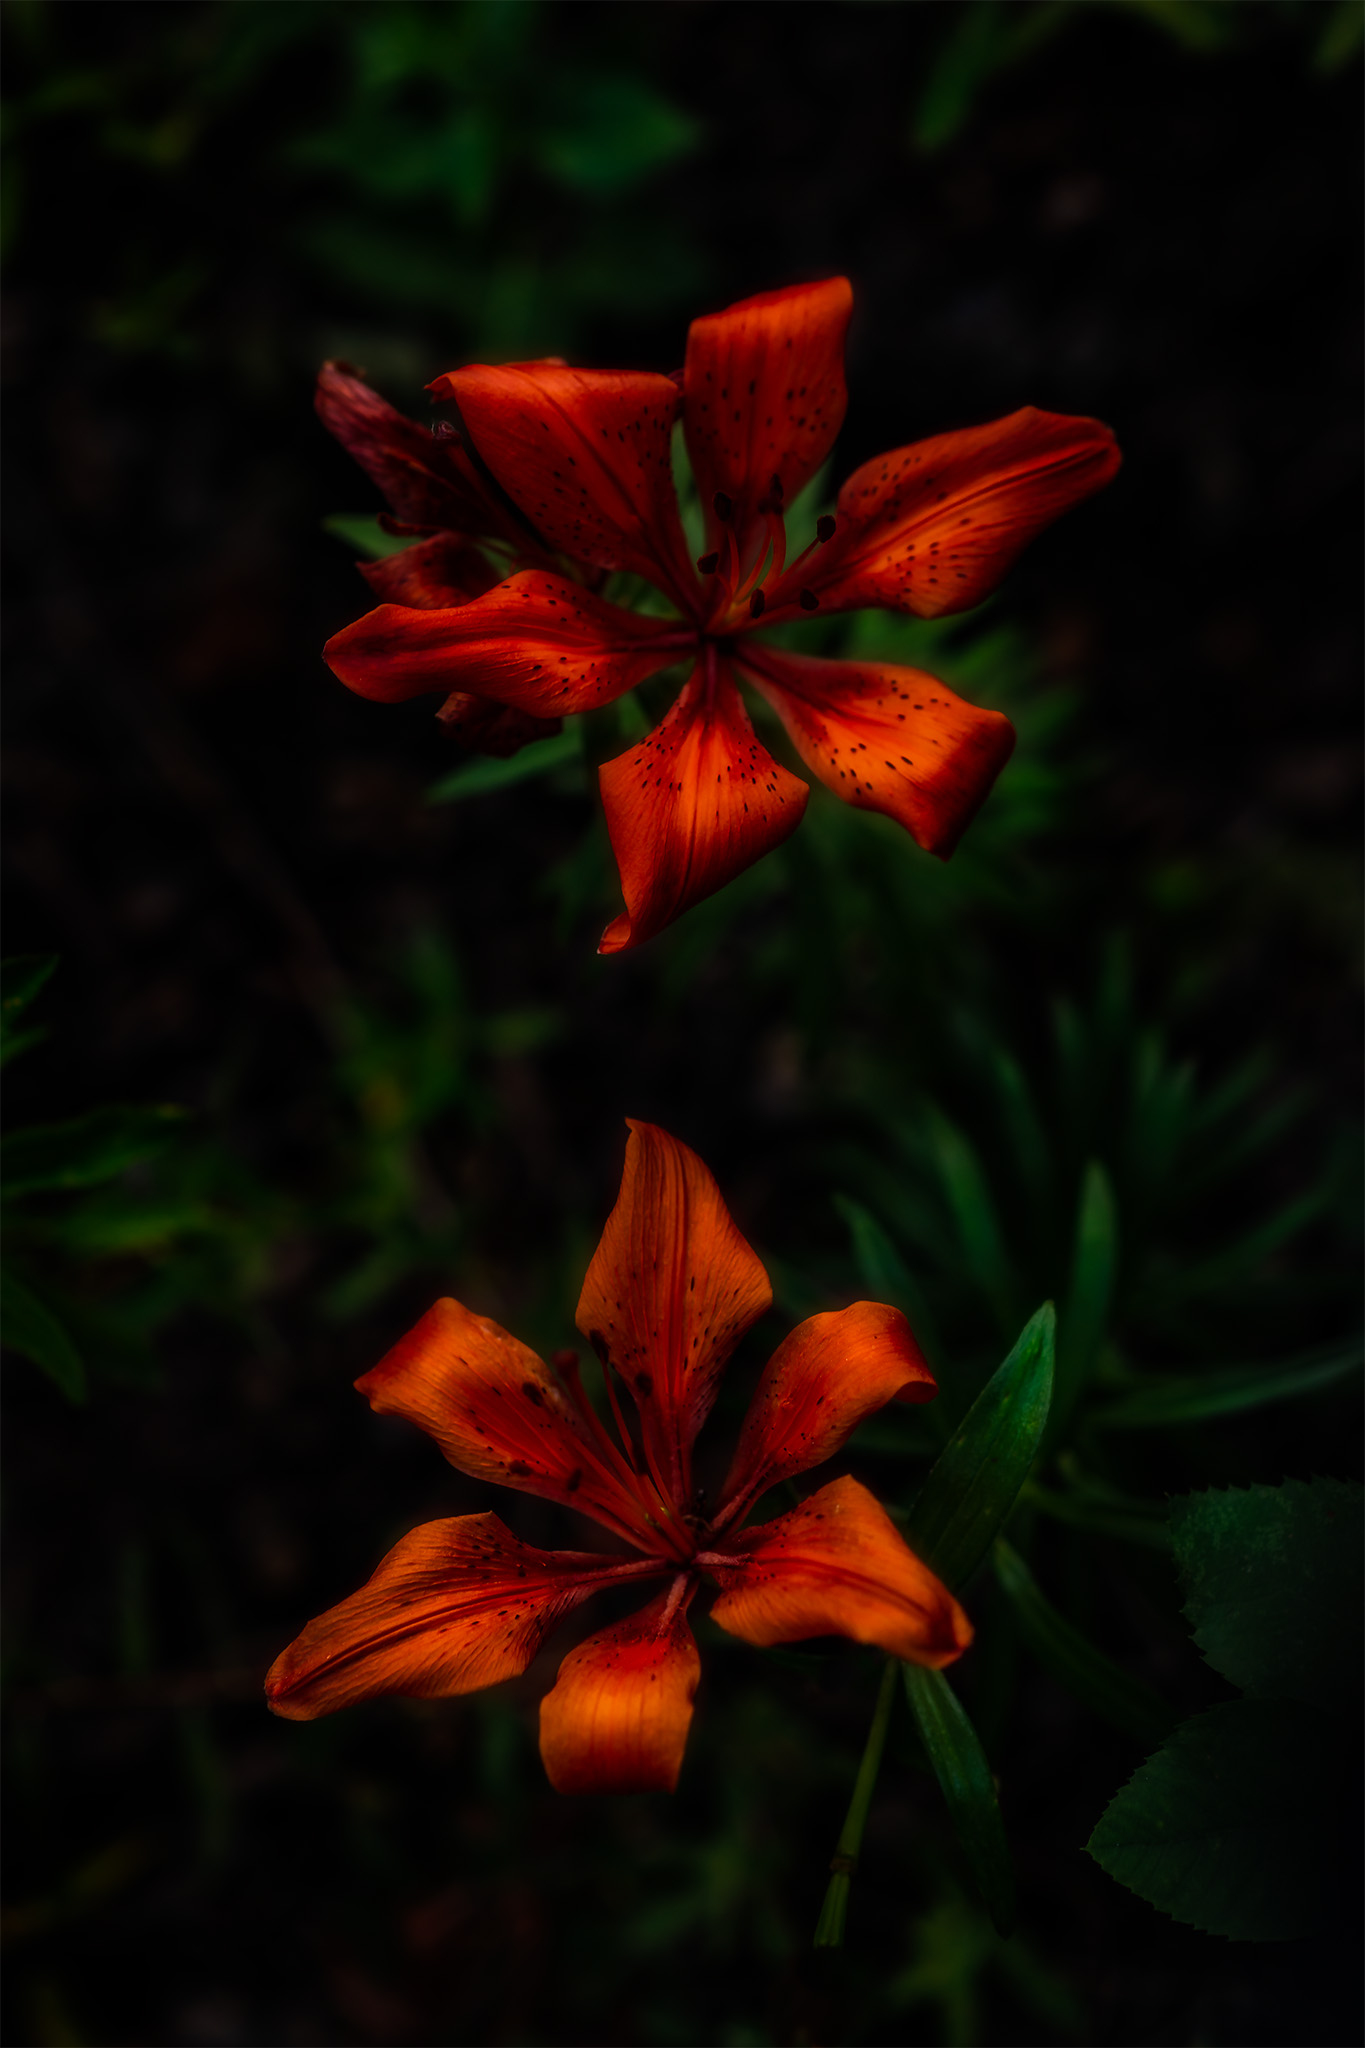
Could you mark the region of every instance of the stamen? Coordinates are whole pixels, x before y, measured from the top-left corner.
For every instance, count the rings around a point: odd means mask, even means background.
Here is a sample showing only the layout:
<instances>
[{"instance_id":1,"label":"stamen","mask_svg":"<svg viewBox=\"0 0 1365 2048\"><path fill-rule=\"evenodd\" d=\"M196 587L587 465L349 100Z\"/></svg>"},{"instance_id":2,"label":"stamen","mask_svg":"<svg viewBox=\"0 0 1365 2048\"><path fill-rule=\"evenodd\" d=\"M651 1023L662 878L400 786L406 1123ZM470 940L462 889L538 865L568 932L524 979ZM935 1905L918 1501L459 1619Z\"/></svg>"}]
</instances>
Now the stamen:
<instances>
[{"instance_id":1,"label":"stamen","mask_svg":"<svg viewBox=\"0 0 1365 2048\"><path fill-rule=\"evenodd\" d=\"M780 510L784 501L784 492L781 477L774 472L771 477L769 494L774 508Z\"/></svg>"},{"instance_id":2,"label":"stamen","mask_svg":"<svg viewBox=\"0 0 1365 2048\"><path fill-rule=\"evenodd\" d=\"M733 502L728 495L722 492L716 492L713 498L713 506L716 516L724 523L728 523L733 515Z\"/></svg>"},{"instance_id":3,"label":"stamen","mask_svg":"<svg viewBox=\"0 0 1365 2048\"><path fill-rule=\"evenodd\" d=\"M704 576L710 576L716 572L719 561L719 551L712 551L697 559L696 566L699 572Z\"/></svg>"},{"instance_id":4,"label":"stamen","mask_svg":"<svg viewBox=\"0 0 1365 2048\"><path fill-rule=\"evenodd\" d=\"M816 528L817 541L821 544L828 542L833 536L836 529L836 520L834 516L826 514L821 516L817 519Z\"/></svg>"},{"instance_id":5,"label":"stamen","mask_svg":"<svg viewBox=\"0 0 1365 2048\"><path fill-rule=\"evenodd\" d=\"M763 590L759 588L754 590L749 600L749 610L752 618L757 619L762 616L766 602Z\"/></svg>"},{"instance_id":6,"label":"stamen","mask_svg":"<svg viewBox=\"0 0 1365 2048\"><path fill-rule=\"evenodd\" d=\"M449 420L438 420L432 424L431 429L432 439L442 442L456 441L460 439L459 429Z\"/></svg>"},{"instance_id":7,"label":"stamen","mask_svg":"<svg viewBox=\"0 0 1365 2048\"><path fill-rule=\"evenodd\" d=\"M691 1574L684 1572L677 1575L672 1584L656 1633L661 1636L669 1629L681 1603L691 1587Z\"/></svg>"},{"instance_id":8,"label":"stamen","mask_svg":"<svg viewBox=\"0 0 1365 2048\"><path fill-rule=\"evenodd\" d=\"M808 611L813 611L819 608L819 598L808 588L803 587L799 594L799 602L802 609Z\"/></svg>"}]
</instances>

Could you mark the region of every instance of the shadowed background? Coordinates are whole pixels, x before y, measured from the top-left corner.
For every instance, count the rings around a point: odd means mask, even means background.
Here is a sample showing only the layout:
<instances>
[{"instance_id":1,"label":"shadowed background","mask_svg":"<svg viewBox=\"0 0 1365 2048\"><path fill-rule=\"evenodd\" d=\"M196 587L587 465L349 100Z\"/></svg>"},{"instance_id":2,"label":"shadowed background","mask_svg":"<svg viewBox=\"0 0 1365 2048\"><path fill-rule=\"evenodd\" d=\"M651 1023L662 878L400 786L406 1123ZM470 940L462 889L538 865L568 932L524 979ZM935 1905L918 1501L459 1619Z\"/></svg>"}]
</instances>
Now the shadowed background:
<instances>
[{"instance_id":1,"label":"shadowed background","mask_svg":"<svg viewBox=\"0 0 1365 2048\"><path fill-rule=\"evenodd\" d=\"M349 1384L443 1291L548 1350L569 1340L580 1277L617 1187L626 1113L657 1120L702 1152L774 1276L778 1306L737 1360L717 1439L791 1319L867 1291L867 1218L897 1251L949 1372L973 1388L1044 1293L1065 1293L1081 1170L1098 1158L1117 1189L1121 1256L1109 1341L1144 1366L1216 1365L1328 1345L1350 1320L1358 905L1359 11L1330 5L445 5L10 5L6 146L7 954L60 957L23 1019L46 1029L8 1076L7 1126L59 1123L108 1105L176 1106L79 1191L20 1190L8 1236L19 1272L58 1317L81 1368L9 1358L10 2040L40 2042L1348 2041L1355 1993L1341 1943L1236 1949L1159 1918L1080 1853L1103 1804L1141 1758L1003 1646L963 1677L1002 1782L1025 1911L1009 1946L975 1913L923 1763L895 1733L851 1916L849 1967L812 1968L808 1943L875 1687L875 1660L851 1649L781 1660L713 1638L680 1795L585 1806L547 1793L534 1751L535 1703L554 1669L457 1706L387 1703L308 1729L271 1723L258 1684L273 1653L419 1519L497 1505L412 1432L371 1418ZM620 899L582 764L430 801L461 761L422 703L389 710L347 696L317 651L369 598L331 518L377 511L376 495L311 414L316 364L342 355L416 417L428 379L463 360L541 355L671 370L694 312L836 270L854 280L849 412L830 486L876 450L1031 404L1105 418L1127 454L1118 482L1039 541L968 629L861 621L865 651L922 663L1017 720L1021 749L950 867L818 794L790 845L639 953L601 962L592 949ZM1134 1497L1353 1469L1356 1404L1338 1392L1130 1448L1107 1475ZM1184 1710L1215 1696L1184 1640L1161 1546L1043 1541L1055 1599ZM925 1446L870 1438L862 1473L890 1499L914 1490ZM523 1499L507 1515L528 1541L574 1540L556 1513Z\"/></svg>"}]
</instances>

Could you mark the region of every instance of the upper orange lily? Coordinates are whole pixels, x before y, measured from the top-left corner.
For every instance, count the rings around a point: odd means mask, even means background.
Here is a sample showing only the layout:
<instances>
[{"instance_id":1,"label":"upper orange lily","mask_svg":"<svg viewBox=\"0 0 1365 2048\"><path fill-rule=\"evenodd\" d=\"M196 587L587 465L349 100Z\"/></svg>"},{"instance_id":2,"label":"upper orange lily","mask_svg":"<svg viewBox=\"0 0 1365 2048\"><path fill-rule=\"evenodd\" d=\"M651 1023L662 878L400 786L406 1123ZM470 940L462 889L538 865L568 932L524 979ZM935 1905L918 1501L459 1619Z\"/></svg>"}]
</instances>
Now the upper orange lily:
<instances>
[{"instance_id":1,"label":"upper orange lily","mask_svg":"<svg viewBox=\"0 0 1365 2048\"><path fill-rule=\"evenodd\" d=\"M899 665L803 658L753 637L755 630L807 614L886 606L929 618L970 608L989 593L1030 538L1113 477L1121 460L1111 430L1097 421L1022 409L998 421L897 449L856 469L800 556L788 564L785 509L828 457L847 409L842 350L853 298L845 278L760 295L692 323L682 373L583 371L555 362L465 367L435 380L433 398L457 408L458 424L434 443L336 365L324 370L318 402L325 420L389 494L403 529L428 538L364 572L386 602L331 639L325 657L349 688L383 702L455 687L441 714L467 744L508 752L567 713L597 708L681 659L694 665L672 709L645 740L598 771L626 906L600 941L606 953L636 945L782 841L798 823L809 793L758 741L736 684L741 677L775 710L806 766L847 802L894 816L927 851L949 855L1014 746L1008 719L965 703L927 673ZM693 566L674 494L669 437L679 417L707 521L707 550ZM610 571L633 571L666 595L676 616L634 614L598 594ZM504 553L496 570L471 536Z\"/></svg>"},{"instance_id":2,"label":"upper orange lily","mask_svg":"<svg viewBox=\"0 0 1365 2048\"><path fill-rule=\"evenodd\" d=\"M575 1321L602 1358L619 1444L584 1395L573 1352L555 1354L555 1371L496 1324L442 1299L359 1385L377 1412L402 1414L429 1432L456 1469L578 1509L631 1545L634 1555L538 1550L523 1544L490 1512L429 1523L403 1537L361 1590L312 1622L274 1664L265 1682L270 1707L287 1718L308 1719L386 1692L429 1698L465 1693L522 1673L561 1618L596 1591L630 1581L664 1583L641 1611L590 1636L566 1657L540 1711L540 1748L551 1783L562 1792L674 1789L682 1762L700 1669L686 1613L703 1580L720 1588L711 1617L730 1633L764 1646L836 1633L932 1668L954 1662L972 1638L959 1603L907 1546L871 1493L849 1477L824 1486L798 1507L747 1530L740 1525L765 1490L832 1457L862 1420L891 1400L927 1401L937 1388L902 1314L871 1302L811 1318L788 1335L766 1367L714 1506L707 1510L692 1481L692 1449L734 1344L772 1302L766 1273L730 1217L712 1175L691 1150L652 1125L632 1122L622 1189L584 1283ZM622 1417L611 1376L628 1386L638 1411L638 1443Z\"/></svg>"}]
</instances>

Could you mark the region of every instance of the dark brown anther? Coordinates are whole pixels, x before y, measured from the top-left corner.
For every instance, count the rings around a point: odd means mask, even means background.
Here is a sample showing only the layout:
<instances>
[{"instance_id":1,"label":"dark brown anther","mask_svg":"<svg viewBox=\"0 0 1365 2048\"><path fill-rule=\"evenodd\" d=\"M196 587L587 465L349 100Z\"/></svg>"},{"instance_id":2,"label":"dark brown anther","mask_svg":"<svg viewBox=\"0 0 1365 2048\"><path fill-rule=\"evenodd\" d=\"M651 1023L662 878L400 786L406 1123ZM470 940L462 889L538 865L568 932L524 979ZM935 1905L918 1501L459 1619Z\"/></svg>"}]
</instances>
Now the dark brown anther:
<instances>
[{"instance_id":1,"label":"dark brown anther","mask_svg":"<svg viewBox=\"0 0 1365 2048\"><path fill-rule=\"evenodd\" d=\"M799 602L802 609L808 611L813 611L819 608L819 598L808 588L802 588L799 594Z\"/></svg>"},{"instance_id":2,"label":"dark brown anther","mask_svg":"<svg viewBox=\"0 0 1365 2048\"><path fill-rule=\"evenodd\" d=\"M432 437L437 441L443 442L456 441L460 439L459 429L450 420L439 420L434 422L431 428Z\"/></svg>"},{"instance_id":3,"label":"dark brown anther","mask_svg":"<svg viewBox=\"0 0 1365 2048\"><path fill-rule=\"evenodd\" d=\"M697 559L696 566L701 575L708 576L714 574L718 568L719 555L717 551L712 551Z\"/></svg>"},{"instance_id":4,"label":"dark brown anther","mask_svg":"<svg viewBox=\"0 0 1365 2048\"><path fill-rule=\"evenodd\" d=\"M836 521L834 515L823 515L818 518L816 525L816 531L817 541L822 544L828 542L833 536L836 529Z\"/></svg>"},{"instance_id":5,"label":"dark brown anther","mask_svg":"<svg viewBox=\"0 0 1365 2048\"><path fill-rule=\"evenodd\" d=\"M779 474L773 473L770 482L770 495L774 509L781 509L784 498L784 490Z\"/></svg>"},{"instance_id":6,"label":"dark brown anther","mask_svg":"<svg viewBox=\"0 0 1365 2048\"><path fill-rule=\"evenodd\" d=\"M717 517L724 523L728 523L733 514L733 503L729 496L722 492L716 492L713 498L713 508Z\"/></svg>"},{"instance_id":7,"label":"dark brown anther","mask_svg":"<svg viewBox=\"0 0 1365 2048\"><path fill-rule=\"evenodd\" d=\"M757 620L764 612L766 600L762 589L756 589L752 594L749 601L750 616Z\"/></svg>"}]
</instances>

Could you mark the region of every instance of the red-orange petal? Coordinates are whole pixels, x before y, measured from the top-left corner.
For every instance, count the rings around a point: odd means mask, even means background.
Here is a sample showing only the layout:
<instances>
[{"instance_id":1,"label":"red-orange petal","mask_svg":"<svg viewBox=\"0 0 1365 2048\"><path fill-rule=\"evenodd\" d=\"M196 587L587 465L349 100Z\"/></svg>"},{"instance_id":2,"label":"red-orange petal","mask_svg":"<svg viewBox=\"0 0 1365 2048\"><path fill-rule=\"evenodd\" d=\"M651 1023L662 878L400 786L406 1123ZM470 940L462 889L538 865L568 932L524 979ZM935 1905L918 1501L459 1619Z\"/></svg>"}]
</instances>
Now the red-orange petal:
<instances>
[{"instance_id":1,"label":"red-orange petal","mask_svg":"<svg viewBox=\"0 0 1365 2048\"><path fill-rule=\"evenodd\" d=\"M656 1549L649 1518L621 1460L614 1467L547 1365L533 1352L490 1319L478 1316L451 1298L440 1299L377 1366L355 1383L377 1413L402 1415L432 1436L449 1462L464 1473L574 1507L644 1549Z\"/></svg>"},{"instance_id":2,"label":"red-orange petal","mask_svg":"<svg viewBox=\"0 0 1365 2048\"><path fill-rule=\"evenodd\" d=\"M716 493L729 498L741 555L757 505L766 500L774 511L789 503L826 459L843 422L847 401L843 356L853 297L847 278L839 277L762 294L691 322L684 375L684 430L713 546L720 527L713 510Z\"/></svg>"},{"instance_id":3,"label":"red-orange petal","mask_svg":"<svg viewBox=\"0 0 1365 2048\"><path fill-rule=\"evenodd\" d=\"M675 1790L688 1735L701 1663L686 1616L690 1594L679 1602L670 1588L637 1614L590 1637L563 1660L554 1689L541 1701L540 1750L552 1786L562 1794Z\"/></svg>"},{"instance_id":4,"label":"red-orange petal","mask_svg":"<svg viewBox=\"0 0 1365 2048\"><path fill-rule=\"evenodd\" d=\"M700 1560L723 1588L711 1611L712 1619L732 1634L764 1647L832 1633L874 1645L907 1661L938 1669L956 1660L969 1645L974 1631L954 1596L909 1549L876 1499L854 1479L844 1478L824 1487L798 1508L763 1525L720 1540L721 1559L704 1553Z\"/></svg>"},{"instance_id":5,"label":"red-orange petal","mask_svg":"<svg viewBox=\"0 0 1365 2048\"><path fill-rule=\"evenodd\" d=\"M547 544L595 567L638 573L673 595L686 611L697 608L698 589L677 509L671 462L671 430L682 400L672 379L652 373L579 370L547 362L497 366L473 365L441 377L428 387L435 401L453 400L481 458Z\"/></svg>"},{"instance_id":6,"label":"red-orange petal","mask_svg":"<svg viewBox=\"0 0 1365 2048\"><path fill-rule=\"evenodd\" d=\"M339 678L356 693L376 701L395 702L429 692L455 688L493 698L542 718L588 710L612 700L687 653L691 635L676 622L650 617L615 606L560 576L525 570L468 603L440 610L414 610L383 604L331 638L323 655Z\"/></svg>"},{"instance_id":7,"label":"red-orange petal","mask_svg":"<svg viewBox=\"0 0 1365 2048\"><path fill-rule=\"evenodd\" d=\"M508 511L495 500L458 441L436 441L429 428L403 416L347 365L328 361L318 375L315 397L317 415L385 496L396 517L417 529L444 528L466 533L525 540Z\"/></svg>"},{"instance_id":8,"label":"red-orange petal","mask_svg":"<svg viewBox=\"0 0 1365 2048\"><path fill-rule=\"evenodd\" d=\"M458 606L478 597L503 580L502 572L493 568L485 555L461 536L445 530L385 558L357 564L362 574L380 601L421 609L438 609Z\"/></svg>"},{"instance_id":9,"label":"red-orange petal","mask_svg":"<svg viewBox=\"0 0 1365 2048\"><path fill-rule=\"evenodd\" d=\"M894 1399L924 1402L934 1397L937 1385L902 1312L890 1306L863 1301L842 1310L812 1316L791 1332L769 1361L749 1408L730 1469L719 1498L717 1521L723 1524L743 1513L770 1486L832 1458L862 1421Z\"/></svg>"},{"instance_id":10,"label":"red-orange petal","mask_svg":"<svg viewBox=\"0 0 1365 2048\"><path fill-rule=\"evenodd\" d=\"M1094 419L1056 415L1028 407L987 425L938 436L876 457L853 473L839 493L835 535L767 594L769 609L792 608L802 586L816 594L823 612L885 606L931 618L973 607L992 591L1024 546L1058 516L1111 481L1121 462L1112 430Z\"/></svg>"},{"instance_id":11,"label":"red-orange petal","mask_svg":"<svg viewBox=\"0 0 1365 2048\"><path fill-rule=\"evenodd\" d=\"M448 734L467 750L499 758L509 758L527 744L557 735L562 729L563 719L542 719L489 699L462 692L452 692L436 712L436 717Z\"/></svg>"},{"instance_id":12,"label":"red-orange petal","mask_svg":"<svg viewBox=\"0 0 1365 2048\"><path fill-rule=\"evenodd\" d=\"M799 822L810 794L806 785L778 764L759 742L726 663L712 657L696 668L668 714L644 741L599 769L599 783L626 908L604 932L598 951L614 953L642 943L786 839Z\"/></svg>"},{"instance_id":13,"label":"red-orange petal","mask_svg":"<svg viewBox=\"0 0 1365 2048\"><path fill-rule=\"evenodd\" d=\"M1015 745L1014 729L1003 713L971 706L926 672L890 664L834 661L794 655L746 641L736 653L751 681L778 713L804 762L835 794L856 807L882 812L897 820L924 849L946 859L984 801Z\"/></svg>"},{"instance_id":14,"label":"red-orange petal","mask_svg":"<svg viewBox=\"0 0 1365 2048\"><path fill-rule=\"evenodd\" d=\"M628 1385L637 1404L649 1458L681 1509L693 1506L689 1452L715 1397L721 1372L737 1341L771 1303L771 1288L762 1265L733 1222L712 1174L692 1150L655 1126L628 1119L630 1132L620 1193L587 1273L576 1314L577 1326Z\"/></svg>"},{"instance_id":15,"label":"red-orange petal","mask_svg":"<svg viewBox=\"0 0 1365 2048\"><path fill-rule=\"evenodd\" d=\"M522 1673L561 1617L602 1587L649 1576L649 1567L584 1553L546 1552L522 1544L491 1512L428 1523L406 1534L387 1555L364 1587L311 1622L272 1665L265 1684L271 1710L288 1719L305 1721L383 1694L439 1698L477 1690Z\"/></svg>"}]
</instances>

